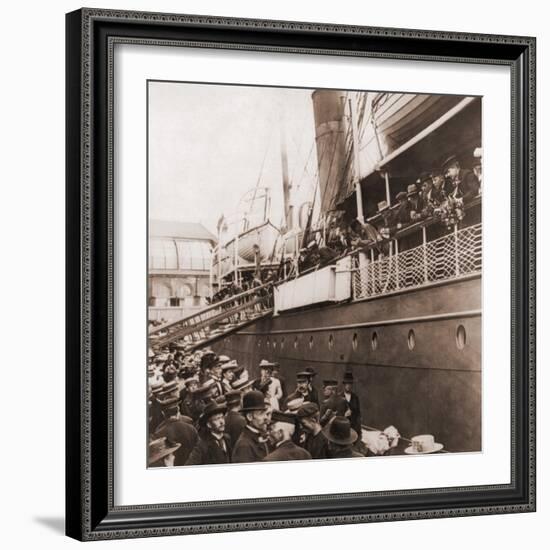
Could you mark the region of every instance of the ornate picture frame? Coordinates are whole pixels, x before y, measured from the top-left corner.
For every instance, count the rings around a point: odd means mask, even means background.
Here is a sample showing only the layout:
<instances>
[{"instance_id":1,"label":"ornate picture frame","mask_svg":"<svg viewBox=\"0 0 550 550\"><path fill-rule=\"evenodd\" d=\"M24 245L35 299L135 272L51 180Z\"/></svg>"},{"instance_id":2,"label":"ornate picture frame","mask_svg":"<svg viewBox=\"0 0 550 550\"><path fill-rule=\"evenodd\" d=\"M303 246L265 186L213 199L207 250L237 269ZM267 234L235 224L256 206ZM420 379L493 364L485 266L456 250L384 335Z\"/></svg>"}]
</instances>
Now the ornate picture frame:
<instances>
[{"instance_id":1,"label":"ornate picture frame","mask_svg":"<svg viewBox=\"0 0 550 550\"><path fill-rule=\"evenodd\" d=\"M83 9L67 14L66 56L67 78L66 191L67 237L66 246L67 318L66 401L66 534L80 540L93 540L311 526L535 511L535 39L531 37L505 36L214 17L92 9ZM115 77L114 50L117 43L156 47L170 46L241 50L418 61L463 63L509 67L511 78L511 251L511 312L510 483L485 485L239 499L185 503L146 503L117 507L114 496L115 476L114 441L115 436L116 314L114 310L115 218L115 173L113 84Z\"/></svg>"}]
</instances>

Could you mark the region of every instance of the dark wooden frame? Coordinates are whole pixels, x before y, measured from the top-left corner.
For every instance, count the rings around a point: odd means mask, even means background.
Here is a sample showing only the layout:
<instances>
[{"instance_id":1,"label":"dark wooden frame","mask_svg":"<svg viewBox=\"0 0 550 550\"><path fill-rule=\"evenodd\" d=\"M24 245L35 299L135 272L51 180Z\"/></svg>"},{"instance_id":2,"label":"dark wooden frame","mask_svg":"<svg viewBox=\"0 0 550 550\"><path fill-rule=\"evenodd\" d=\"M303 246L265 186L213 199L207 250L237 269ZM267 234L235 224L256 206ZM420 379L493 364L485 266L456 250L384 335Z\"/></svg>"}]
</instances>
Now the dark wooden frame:
<instances>
[{"instance_id":1,"label":"dark wooden frame","mask_svg":"<svg viewBox=\"0 0 550 550\"><path fill-rule=\"evenodd\" d=\"M67 249L66 446L66 533L73 538L87 540L335 524L535 511L535 38L487 35L213 17L84 9L67 14L66 34L67 93L66 164ZM512 212L512 289L512 415L511 484L426 490L259 499L203 503L115 507L113 501L112 440L113 297L112 280L113 265L112 152L110 137L112 126L112 46L118 42L184 46L190 43L204 47L330 54L509 65L512 77Z\"/></svg>"}]
</instances>

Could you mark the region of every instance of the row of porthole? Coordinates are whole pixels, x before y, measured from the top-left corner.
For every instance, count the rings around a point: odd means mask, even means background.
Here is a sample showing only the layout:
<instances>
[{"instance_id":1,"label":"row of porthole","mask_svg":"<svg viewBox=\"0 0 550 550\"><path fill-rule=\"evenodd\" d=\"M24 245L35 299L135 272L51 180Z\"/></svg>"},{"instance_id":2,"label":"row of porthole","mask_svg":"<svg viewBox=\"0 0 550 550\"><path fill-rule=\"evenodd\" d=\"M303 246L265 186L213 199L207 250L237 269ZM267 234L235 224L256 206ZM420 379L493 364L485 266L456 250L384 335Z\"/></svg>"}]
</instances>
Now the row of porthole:
<instances>
[{"instance_id":1,"label":"row of porthole","mask_svg":"<svg viewBox=\"0 0 550 550\"><path fill-rule=\"evenodd\" d=\"M455 338L457 349L463 350L466 344L466 331L464 325L458 325ZM407 343L409 350L413 350L416 346L416 335L414 330L410 329L407 336ZM268 348L276 349L278 346L284 350L285 342L284 336L279 343L275 340L267 339L266 344ZM370 343L372 351L378 350L379 345L379 336L377 331L372 331ZM352 347L354 351L358 349L359 343L358 338L358 334L354 333L352 337ZM328 339L328 349L332 350L335 344L334 337L331 333ZM308 344L310 349L313 349L314 345L314 337L310 336ZM297 349L299 344L299 337L295 336L293 344L295 349ZM258 339L257 346L261 347L262 343L262 339Z\"/></svg>"}]
</instances>

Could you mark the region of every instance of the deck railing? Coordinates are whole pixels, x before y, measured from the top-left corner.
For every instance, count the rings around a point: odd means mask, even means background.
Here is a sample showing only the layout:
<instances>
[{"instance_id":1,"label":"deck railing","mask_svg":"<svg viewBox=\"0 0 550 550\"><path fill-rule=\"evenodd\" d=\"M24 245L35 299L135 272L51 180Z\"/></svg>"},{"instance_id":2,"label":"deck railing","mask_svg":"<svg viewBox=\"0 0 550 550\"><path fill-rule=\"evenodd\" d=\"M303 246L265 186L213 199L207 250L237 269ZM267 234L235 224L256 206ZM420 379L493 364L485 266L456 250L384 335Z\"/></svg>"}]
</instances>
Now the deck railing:
<instances>
[{"instance_id":1,"label":"deck railing","mask_svg":"<svg viewBox=\"0 0 550 550\"><path fill-rule=\"evenodd\" d=\"M354 271L352 279L353 291L353 299L361 299L379 296L402 289L418 287L435 282L449 280L480 272L482 267L482 228L480 223L459 230L456 228L449 234L411 249L400 252L395 249L398 241L393 241L388 255L384 255L375 260L365 252L354 252Z\"/></svg>"}]
</instances>

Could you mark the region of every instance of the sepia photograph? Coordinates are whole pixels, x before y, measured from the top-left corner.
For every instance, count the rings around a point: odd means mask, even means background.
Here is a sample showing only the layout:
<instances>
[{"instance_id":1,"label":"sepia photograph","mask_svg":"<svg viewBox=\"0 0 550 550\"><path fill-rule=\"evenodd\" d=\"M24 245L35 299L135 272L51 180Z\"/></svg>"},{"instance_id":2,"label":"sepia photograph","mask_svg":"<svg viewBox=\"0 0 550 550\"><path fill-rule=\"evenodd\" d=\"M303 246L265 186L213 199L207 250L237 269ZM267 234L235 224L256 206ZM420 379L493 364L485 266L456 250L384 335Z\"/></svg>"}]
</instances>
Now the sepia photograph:
<instances>
[{"instance_id":1,"label":"sepia photograph","mask_svg":"<svg viewBox=\"0 0 550 550\"><path fill-rule=\"evenodd\" d=\"M400 457L413 462L426 455L482 452L482 97L378 90L315 89L153 80L147 82L148 259L147 274L147 398L148 468L304 460L385 458Z\"/></svg>"}]
</instances>

